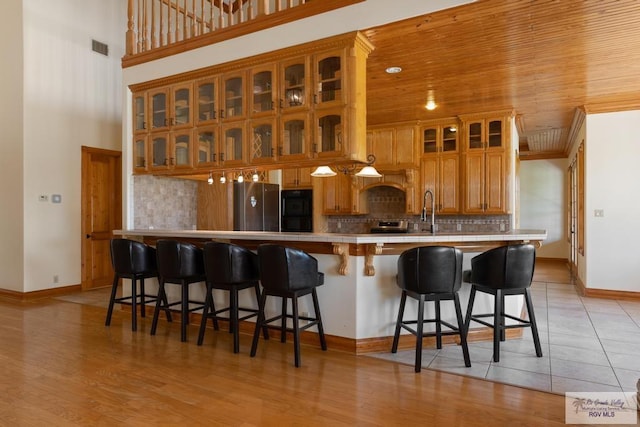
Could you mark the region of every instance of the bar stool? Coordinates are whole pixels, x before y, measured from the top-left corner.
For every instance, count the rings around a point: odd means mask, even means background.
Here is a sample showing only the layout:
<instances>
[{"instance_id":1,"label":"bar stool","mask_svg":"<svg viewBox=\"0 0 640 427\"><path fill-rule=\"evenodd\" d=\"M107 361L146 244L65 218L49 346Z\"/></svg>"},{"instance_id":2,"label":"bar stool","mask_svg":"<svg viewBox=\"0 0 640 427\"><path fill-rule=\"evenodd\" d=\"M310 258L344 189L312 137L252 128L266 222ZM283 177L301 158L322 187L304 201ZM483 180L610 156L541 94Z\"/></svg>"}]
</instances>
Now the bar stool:
<instances>
[{"instance_id":1,"label":"bar stool","mask_svg":"<svg viewBox=\"0 0 640 427\"><path fill-rule=\"evenodd\" d=\"M542 353L530 291L535 265L535 247L531 244L516 244L492 249L476 256L471 261L471 272L465 272L465 280L471 283L472 287L466 315L465 327L467 331L471 320L493 328L493 362L499 362L500 354L500 341L505 341L505 330L511 328L531 327L537 357L542 357ZM504 297L508 295L524 295L529 321L504 313ZM494 295L494 313L472 315L475 296L478 291ZM505 317L519 322L511 325L505 325ZM493 316L493 324L480 319Z\"/></svg>"},{"instance_id":2,"label":"bar stool","mask_svg":"<svg viewBox=\"0 0 640 427\"><path fill-rule=\"evenodd\" d=\"M139 300L141 317L145 317L146 303L156 302L156 295L146 295L145 290L145 278L157 277L156 258L156 250L152 247L137 241L120 238L110 239L110 247L111 261L114 272L114 277L105 324L105 326L110 326L114 304L131 301L132 331L137 331L137 305ZM131 280L131 296L116 297L118 285L121 278ZM140 291L136 290L138 279L140 283ZM166 316L170 316L168 310Z\"/></svg>"},{"instance_id":3,"label":"bar stool","mask_svg":"<svg viewBox=\"0 0 640 427\"><path fill-rule=\"evenodd\" d=\"M254 317L258 316L258 308L239 307L238 296L240 290L253 288L256 296L256 305L260 302L259 274L258 255L243 247L227 243L209 242L204 245L204 264L206 276L207 294L197 343L202 346L207 320L212 319L214 329L218 331L218 320L229 320L229 332L233 333L233 353L239 353L239 322ZM216 310L213 295L214 288L229 291L229 306L221 309ZM238 316L240 311L249 313L242 317ZM225 312L229 313L227 317L218 315ZM268 338L268 331L264 328L265 338Z\"/></svg>"},{"instance_id":4,"label":"bar stool","mask_svg":"<svg viewBox=\"0 0 640 427\"><path fill-rule=\"evenodd\" d=\"M416 336L415 372L420 372L421 366L423 337L435 336L437 348L442 349L442 335L459 335L466 368L471 366L466 338L466 331L459 300L458 291L461 287L463 254L461 250L456 248L443 246L426 246L409 249L403 252L398 259L397 285L402 289L402 293L391 352L396 354L401 328ZM441 319L440 301L453 300L457 319L457 327ZM407 296L418 300L417 320L403 320ZM424 301L433 301L435 305L435 319L424 319ZM434 333L423 333L424 323L435 323L436 329ZM450 331L442 332L442 325L446 326ZM409 325L417 325L415 330Z\"/></svg>"},{"instance_id":5,"label":"bar stool","mask_svg":"<svg viewBox=\"0 0 640 427\"><path fill-rule=\"evenodd\" d=\"M203 256L201 249L192 244L170 240L158 240L156 245L159 282L158 294L151 329L151 335L155 335L158 322L160 309L168 310L170 307L181 304L181 342L187 341L187 326L189 322L189 313L204 308L204 302L189 300L189 285L193 283L204 282L206 278L204 273ZM181 300L168 304L165 287L166 282L181 285ZM172 320L168 316L168 321Z\"/></svg>"},{"instance_id":6,"label":"bar stool","mask_svg":"<svg viewBox=\"0 0 640 427\"><path fill-rule=\"evenodd\" d=\"M300 367L300 332L317 325L322 350L326 351L327 347L322 323L316 288L324 283L324 274L318 271L317 260L312 256L301 250L273 244L260 244L258 248L260 280L263 287L263 291L260 301L258 319L256 323L250 356L255 357L259 338L260 329L266 327L281 330L281 342L286 342L286 332L293 332L295 361L295 366ZM282 297L282 309L280 315L267 319L265 313L265 307L267 296ZM298 298L311 294L315 313L315 317L299 316ZM292 299L292 315L287 314L287 298ZM287 319L292 319L292 328L287 328L286 323ZM280 320L280 326L270 326L268 324ZM309 321L306 325L300 327L300 320ZM264 339L269 339L267 334Z\"/></svg>"}]
</instances>

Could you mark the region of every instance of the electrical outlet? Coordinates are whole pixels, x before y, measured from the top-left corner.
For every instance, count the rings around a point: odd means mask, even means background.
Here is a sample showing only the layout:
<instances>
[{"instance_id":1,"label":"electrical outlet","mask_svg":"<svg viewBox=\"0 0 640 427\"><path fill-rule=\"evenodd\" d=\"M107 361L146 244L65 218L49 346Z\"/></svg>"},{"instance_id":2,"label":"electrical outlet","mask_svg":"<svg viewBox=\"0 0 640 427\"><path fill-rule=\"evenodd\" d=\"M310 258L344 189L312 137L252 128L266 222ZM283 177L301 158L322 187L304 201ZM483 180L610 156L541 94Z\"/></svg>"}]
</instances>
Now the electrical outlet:
<instances>
[{"instance_id":1,"label":"electrical outlet","mask_svg":"<svg viewBox=\"0 0 640 427\"><path fill-rule=\"evenodd\" d=\"M48 196L46 195L39 195L38 198L39 201L42 202L47 202L48 200Z\"/></svg>"},{"instance_id":2,"label":"electrical outlet","mask_svg":"<svg viewBox=\"0 0 640 427\"><path fill-rule=\"evenodd\" d=\"M337 229L341 229L341 222L337 222Z\"/></svg>"},{"instance_id":3,"label":"electrical outlet","mask_svg":"<svg viewBox=\"0 0 640 427\"><path fill-rule=\"evenodd\" d=\"M594 212L594 217L604 217L604 210L602 209L595 209Z\"/></svg>"},{"instance_id":4,"label":"electrical outlet","mask_svg":"<svg viewBox=\"0 0 640 427\"><path fill-rule=\"evenodd\" d=\"M462 229L461 225L462 224L458 223L456 225L456 231L461 231Z\"/></svg>"},{"instance_id":5,"label":"electrical outlet","mask_svg":"<svg viewBox=\"0 0 640 427\"><path fill-rule=\"evenodd\" d=\"M59 280L59 276L58 275L54 275L53 277L53 281L54 285L56 282L57 284Z\"/></svg>"}]
</instances>

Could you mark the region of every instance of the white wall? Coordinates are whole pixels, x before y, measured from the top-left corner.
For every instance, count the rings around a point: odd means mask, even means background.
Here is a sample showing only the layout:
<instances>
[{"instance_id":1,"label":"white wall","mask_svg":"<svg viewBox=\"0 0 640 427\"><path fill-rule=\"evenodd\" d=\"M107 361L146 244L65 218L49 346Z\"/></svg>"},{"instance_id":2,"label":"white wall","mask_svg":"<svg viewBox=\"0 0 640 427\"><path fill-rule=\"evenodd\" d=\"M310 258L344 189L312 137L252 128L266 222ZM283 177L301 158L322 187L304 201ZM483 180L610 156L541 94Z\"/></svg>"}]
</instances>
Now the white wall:
<instances>
[{"instance_id":1,"label":"white wall","mask_svg":"<svg viewBox=\"0 0 640 427\"><path fill-rule=\"evenodd\" d=\"M544 241L542 247L536 251L538 257L569 259L570 246L566 238L567 234L566 213L567 205L566 198L566 177L567 159L553 159L551 160L535 160L521 161L520 166L520 228L527 229L543 229L547 230L548 239Z\"/></svg>"},{"instance_id":2,"label":"white wall","mask_svg":"<svg viewBox=\"0 0 640 427\"><path fill-rule=\"evenodd\" d=\"M21 282L20 291L27 292L60 286L76 285L81 282L81 145L120 150L122 109L120 60L124 52L124 39L126 28L126 0L55 0L23 0L24 56L23 92L24 96L24 132L22 143L24 154L24 170L15 179L24 181L21 212L24 222L24 278ZM91 39L107 43L110 49L108 58L91 50ZM51 194L62 194L62 204L51 204ZM38 202L38 195L48 195L49 202ZM53 275L59 275L59 283L53 284ZM10 178L3 169L2 180Z\"/></svg>"},{"instance_id":3,"label":"white wall","mask_svg":"<svg viewBox=\"0 0 640 427\"><path fill-rule=\"evenodd\" d=\"M18 292L22 290L23 274L22 266L23 262L23 220L22 213L23 163L24 159L22 146L23 130L22 116L23 104L22 83L23 79L22 32L22 0L5 0L2 4L2 12L0 16L0 56L2 64L2 78L0 78L0 147L0 233L2 239L0 245L0 288Z\"/></svg>"},{"instance_id":4,"label":"white wall","mask_svg":"<svg viewBox=\"0 0 640 427\"><path fill-rule=\"evenodd\" d=\"M640 181L640 169L637 164L640 157L640 110L587 115L586 121L585 166L586 175L585 214L585 253L587 276L585 284L587 288L624 290L640 292L640 262L638 261L637 244L640 238L640 228L638 219L640 210L640 198L635 188ZM595 209L604 211L604 217L594 217Z\"/></svg>"}]
</instances>

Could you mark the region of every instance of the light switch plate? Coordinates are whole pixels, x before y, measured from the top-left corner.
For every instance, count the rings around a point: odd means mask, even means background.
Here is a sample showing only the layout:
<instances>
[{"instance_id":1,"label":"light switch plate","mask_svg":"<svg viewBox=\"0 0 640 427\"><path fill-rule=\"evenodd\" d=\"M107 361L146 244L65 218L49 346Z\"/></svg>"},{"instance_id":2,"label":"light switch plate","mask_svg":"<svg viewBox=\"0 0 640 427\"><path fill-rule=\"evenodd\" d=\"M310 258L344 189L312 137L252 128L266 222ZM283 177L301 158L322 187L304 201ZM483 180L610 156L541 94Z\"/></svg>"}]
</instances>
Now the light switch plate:
<instances>
[{"instance_id":1,"label":"light switch plate","mask_svg":"<svg viewBox=\"0 0 640 427\"><path fill-rule=\"evenodd\" d=\"M594 212L594 216L597 217L604 217L604 210L602 209L595 209Z\"/></svg>"},{"instance_id":2,"label":"light switch plate","mask_svg":"<svg viewBox=\"0 0 640 427\"><path fill-rule=\"evenodd\" d=\"M61 195L59 194L52 194L51 197L51 202L54 203L61 203Z\"/></svg>"}]
</instances>

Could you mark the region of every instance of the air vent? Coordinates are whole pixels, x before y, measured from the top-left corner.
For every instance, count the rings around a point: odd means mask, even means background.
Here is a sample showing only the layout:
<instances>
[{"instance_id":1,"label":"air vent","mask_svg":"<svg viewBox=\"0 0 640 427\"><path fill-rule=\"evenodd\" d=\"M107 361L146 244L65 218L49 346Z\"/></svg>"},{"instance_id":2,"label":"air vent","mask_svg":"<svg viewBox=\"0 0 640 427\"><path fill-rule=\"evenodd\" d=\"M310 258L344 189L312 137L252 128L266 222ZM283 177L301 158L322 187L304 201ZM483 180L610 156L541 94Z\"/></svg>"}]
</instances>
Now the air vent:
<instances>
[{"instance_id":1,"label":"air vent","mask_svg":"<svg viewBox=\"0 0 640 427\"><path fill-rule=\"evenodd\" d=\"M92 50L95 52L108 56L108 45L104 43L99 42L95 40L92 40Z\"/></svg>"}]
</instances>

